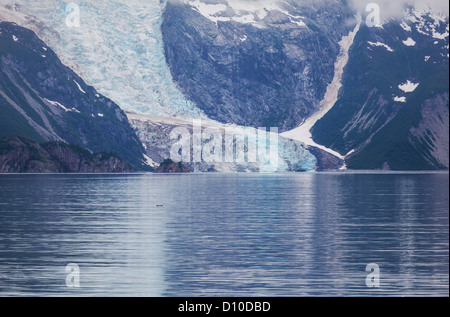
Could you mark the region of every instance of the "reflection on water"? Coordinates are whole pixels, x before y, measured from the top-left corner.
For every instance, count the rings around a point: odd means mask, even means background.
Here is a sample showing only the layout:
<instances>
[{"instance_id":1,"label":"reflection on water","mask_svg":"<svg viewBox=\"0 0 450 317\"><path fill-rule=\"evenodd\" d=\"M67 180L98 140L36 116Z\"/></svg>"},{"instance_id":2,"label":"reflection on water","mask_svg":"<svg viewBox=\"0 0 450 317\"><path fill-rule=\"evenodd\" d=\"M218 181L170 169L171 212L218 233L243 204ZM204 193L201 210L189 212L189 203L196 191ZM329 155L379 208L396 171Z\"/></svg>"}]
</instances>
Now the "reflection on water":
<instances>
[{"instance_id":1,"label":"reflection on water","mask_svg":"<svg viewBox=\"0 0 450 317\"><path fill-rule=\"evenodd\" d=\"M312 296L421 295L448 296L449 274L449 174L307 174L245 175L0 175L0 295L83 295L176 296ZM65 266L73 262L81 266L80 288L67 288ZM380 266L381 288L375 289L366 287L366 266L371 262Z\"/></svg>"}]
</instances>

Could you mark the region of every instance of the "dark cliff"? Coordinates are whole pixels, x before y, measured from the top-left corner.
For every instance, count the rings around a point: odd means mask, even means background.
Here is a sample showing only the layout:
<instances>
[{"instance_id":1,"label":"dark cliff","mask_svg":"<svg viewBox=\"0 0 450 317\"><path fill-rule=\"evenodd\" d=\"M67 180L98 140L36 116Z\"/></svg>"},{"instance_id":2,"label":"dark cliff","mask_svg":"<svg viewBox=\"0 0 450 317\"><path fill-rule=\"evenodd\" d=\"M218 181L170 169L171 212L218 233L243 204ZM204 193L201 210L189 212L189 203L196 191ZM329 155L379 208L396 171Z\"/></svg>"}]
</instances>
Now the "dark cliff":
<instances>
[{"instance_id":1,"label":"dark cliff","mask_svg":"<svg viewBox=\"0 0 450 317\"><path fill-rule=\"evenodd\" d=\"M24 138L14 136L0 140L0 173L114 173L135 172L134 168L117 157L109 153L104 153L92 154L88 151L78 146L68 144L61 142L49 142L40 144Z\"/></svg>"}]
</instances>

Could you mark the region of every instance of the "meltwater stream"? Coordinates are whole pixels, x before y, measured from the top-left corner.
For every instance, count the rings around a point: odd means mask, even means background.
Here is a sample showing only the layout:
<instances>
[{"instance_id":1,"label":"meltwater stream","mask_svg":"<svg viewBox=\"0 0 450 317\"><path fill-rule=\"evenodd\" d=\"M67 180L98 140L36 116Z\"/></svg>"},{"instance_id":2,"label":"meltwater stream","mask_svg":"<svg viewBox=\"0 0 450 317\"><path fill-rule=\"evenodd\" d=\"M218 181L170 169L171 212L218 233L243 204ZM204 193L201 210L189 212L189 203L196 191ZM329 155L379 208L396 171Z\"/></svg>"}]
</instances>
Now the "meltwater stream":
<instances>
[{"instance_id":1,"label":"meltwater stream","mask_svg":"<svg viewBox=\"0 0 450 317\"><path fill-rule=\"evenodd\" d=\"M449 296L449 174L394 174L306 173L269 175L252 174L134 175L0 175L0 296L28 295L127 296L353 296L380 295L403 296L408 295ZM374 262L380 266L380 288L367 288L365 266ZM80 266L80 288L66 287L66 266L69 262Z\"/></svg>"}]
</instances>

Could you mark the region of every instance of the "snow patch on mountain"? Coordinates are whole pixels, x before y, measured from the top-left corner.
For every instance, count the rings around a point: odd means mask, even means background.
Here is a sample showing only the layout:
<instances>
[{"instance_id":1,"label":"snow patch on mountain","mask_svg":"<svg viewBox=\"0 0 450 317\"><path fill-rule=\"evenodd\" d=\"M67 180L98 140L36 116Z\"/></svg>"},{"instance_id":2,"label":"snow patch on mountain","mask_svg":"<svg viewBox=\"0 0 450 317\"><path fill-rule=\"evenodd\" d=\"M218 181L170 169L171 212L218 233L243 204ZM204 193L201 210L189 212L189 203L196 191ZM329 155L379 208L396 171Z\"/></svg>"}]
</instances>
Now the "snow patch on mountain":
<instances>
[{"instance_id":1,"label":"snow patch on mountain","mask_svg":"<svg viewBox=\"0 0 450 317\"><path fill-rule=\"evenodd\" d=\"M78 82L74 80L74 81L78 88L82 93L86 94L87 93L83 90Z\"/></svg>"},{"instance_id":2,"label":"snow patch on mountain","mask_svg":"<svg viewBox=\"0 0 450 317\"><path fill-rule=\"evenodd\" d=\"M421 7L411 8L405 12L404 20L402 24L402 27L406 26L410 27L406 21L408 21L413 24L413 27L421 34L433 37L433 38L443 40L449 37L449 32L448 17L445 13L432 10L429 6L423 6ZM446 25L445 32L441 31L443 25Z\"/></svg>"},{"instance_id":3,"label":"snow patch on mountain","mask_svg":"<svg viewBox=\"0 0 450 317\"><path fill-rule=\"evenodd\" d=\"M48 102L50 105L62 108L64 110L67 112L75 112L79 114L81 113L80 111L75 108L68 108L60 103L55 101L54 101L44 98L44 100Z\"/></svg>"},{"instance_id":4,"label":"snow patch on mountain","mask_svg":"<svg viewBox=\"0 0 450 317\"><path fill-rule=\"evenodd\" d=\"M406 93L409 93L414 92L419 85L419 83L416 84L408 80L407 82L398 86L398 88Z\"/></svg>"},{"instance_id":5,"label":"snow patch on mountain","mask_svg":"<svg viewBox=\"0 0 450 317\"><path fill-rule=\"evenodd\" d=\"M447 24L446 32L442 33L441 33L434 31L433 32L433 38L437 39L444 40L448 37L449 37L449 28Z\"/></svg>"},{"instance_id":6,"label":"snow patch on mountain","mask_svg":"<svg viewBox=\"0 0 450 317\"><path fill-rule=\"evenodd\" d=\"M406 97L402 97L396 96L395 98L394 96L394 101L397 102L406 103Z\"/></svg>"},{"instance_id":7,"label":"snow patch on mountain","mask_svg":"<svg viewBox=\"0 0 450 317\"><path fill-rule=\"evenodd\" d=\"M402 21L400 25L405 31L410 32L412 31L412 28L404 21Z\"/></svg>"},{"instance_id":8,"label":"snow patch on mountain","mask_svg":"<svg viewBox=\"0 0 450 317\"><path fill-rule=\"evenodd\" d=\"M392 48L385 44L380 42L376 42L376 43L368 41L368 43L372 46L384 47L386 50L390 52L394 52L394 50Z\"/></svg>"},{"instance_id":9,"label":"snow patch on mountain","mask_svg":"<svg viewBox=\"0 0 450 317\"><path fill-rule=\"evenodd\" d=\"M415 46L416 42L411 38L406 39L408 40L403 41L403 44L407 46Z\"/></svg>"},{"instance_id":10,"label":"snow patch on mountain","mask_svg":"<svg viewBox=\"0 0 450 317\"><path fill-rule=\"evenodd\" d=\"M60 103L55 101L52 101L48 99L45 99L48 103L54 106L55 106L59 107L63 109L67 112L71 110Z\"/></svg>"}]
</instances>

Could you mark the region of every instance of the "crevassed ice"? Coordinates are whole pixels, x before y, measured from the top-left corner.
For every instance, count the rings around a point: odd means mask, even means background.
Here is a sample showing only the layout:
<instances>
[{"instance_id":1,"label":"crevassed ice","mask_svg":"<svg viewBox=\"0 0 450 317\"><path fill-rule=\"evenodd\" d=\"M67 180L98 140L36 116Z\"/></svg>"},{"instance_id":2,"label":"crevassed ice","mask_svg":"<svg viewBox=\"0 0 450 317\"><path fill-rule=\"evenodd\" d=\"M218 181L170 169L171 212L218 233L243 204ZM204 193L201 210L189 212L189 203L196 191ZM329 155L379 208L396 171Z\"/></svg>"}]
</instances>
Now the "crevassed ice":
<instances>
[{"instance_id":1,"label":"crevassed ice","mask_svg":"<svg viewBox=\"0 0 450 317\"><path fill-rule=\"evenodd\" d=\"M187 100L175 85L165 58L161 31L162 15L166 3L156 0L119 0L71 1L80 5L80 28L71 28L66 25L66 19L70 12L66 12L66 2L59 0L1 0L2 4L20 3L25 13L33 15L50 27L50 29L44 29L45 36L44 40L53 48L64 63L72 68L90 85L94 86L99 92L115 101L124 110L155 115L207 118L193 103ZM59 35L59 40L51 30L55 30Z\"/></svg>"}]
</instances>

